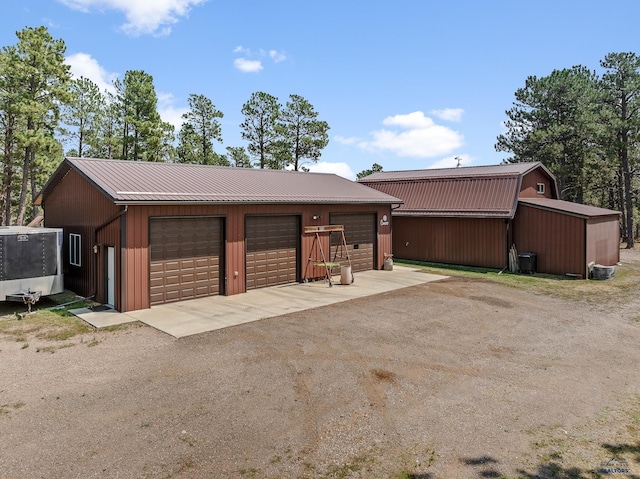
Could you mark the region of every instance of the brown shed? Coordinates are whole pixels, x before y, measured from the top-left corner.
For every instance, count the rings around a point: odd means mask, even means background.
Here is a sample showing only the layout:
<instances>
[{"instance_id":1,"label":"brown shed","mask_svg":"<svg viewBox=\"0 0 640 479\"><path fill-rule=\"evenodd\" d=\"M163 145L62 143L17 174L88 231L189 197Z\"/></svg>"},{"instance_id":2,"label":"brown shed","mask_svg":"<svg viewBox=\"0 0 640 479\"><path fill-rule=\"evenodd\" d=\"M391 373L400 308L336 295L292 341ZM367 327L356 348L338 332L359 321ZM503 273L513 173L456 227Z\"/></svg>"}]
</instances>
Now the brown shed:
<instances>
[{"instance_id":1,"label":"brown shed","mask_svg":"<svg viewBox=\"0 0 640 479\"><path fill-rule=\"evenodd\" d=\"M393 249L395 258L502 269L508 265L508 250L514 243L519 251L535 252L537 256L537 271L555 274L578 274L584 277L589 262L611 265L617 263L619 256L619 214L614 211L573 204L559 200L555 178L540 162L489 166L376 173L359 180L363 184L401 199L405 202L393 211ZM565 259L561 262L554 260L558 256ZM576 234L580 226L583 233Z\"/></svg>"},{"instance_id":2,"label":"brown shed","mask_svg":"<svg viewBox=\"0 0 640 479\"><path fill-rule=\"evenodd\" d=\"M324 270L309 264L309 259L318 256L313 236L303 234L304 227L343 223L349 250L360 253L357 264L359 269L382 269L385 253L391 253L391 225L383 217L391 217L391 205L402 203L399 199L337 176L328 174L111 160L67 158L58 168L36 200L45 209L45 224L64 228L65 286L81 295L95 295L96 300L124 311L148 308L152 305L218 294L231 295L257 288L323 277ZM324 251L331 251L331 238L322 237Z\"/></svg>"},{"instance_id":3,"label":"brown shed","mask_svg":"<svg viewBox=\"0 0 640 479\"><path fill-rule=\"evenodd\" d=\"M615 211L558 200L522 198L519 202L518 210L513 221L514 241L520 251L536 251L538 271L560 275L569 274L588 279L588 264L593 263L611 266L619 262L619 213Z\"/></svg>"}]
</instances>

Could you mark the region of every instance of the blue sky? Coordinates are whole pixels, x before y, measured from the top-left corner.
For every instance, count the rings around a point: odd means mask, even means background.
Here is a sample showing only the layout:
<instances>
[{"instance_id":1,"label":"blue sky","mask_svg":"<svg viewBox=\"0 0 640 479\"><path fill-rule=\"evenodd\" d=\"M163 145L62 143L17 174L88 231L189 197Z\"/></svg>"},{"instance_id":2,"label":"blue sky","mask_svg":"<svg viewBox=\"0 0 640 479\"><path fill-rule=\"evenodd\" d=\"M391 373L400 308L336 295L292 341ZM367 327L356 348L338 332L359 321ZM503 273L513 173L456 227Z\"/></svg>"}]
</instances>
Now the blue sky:
<instances>
[{"instance_id":1,"label":"blue sky","mask_svg":"<svg viewBox=\"0 0 640 479\"><path fill-rule=\"evenodd\" d=\"M106 88L128 70L143 70L153 76L162 117L179 127L190 93L204 94L225 114L221 122L224 143L215 148L223 154L225 146L243 146L239 125L243 119L240 109L254 91L266 91L285 103L291 93L301 95L313 104L321 119L330 123L330 143L312 170L334 172L353 179L356 173L378 162L386 171L455 166L457 155L464 165L498 164L506 155L493 149L517 90L529 75L546 76L554 70L582 64L596 71L607 52L640 51L640 37L635 26L640 10L638 0L601 2L568 0L506 1L437 1L425 0L304 2L288 0L15 0L4 3L0 17L0 46L16 44L15 32L25 27L47 26L53 37L64 39L73 75L87 77Z\"/></svg>"}]
</instances>

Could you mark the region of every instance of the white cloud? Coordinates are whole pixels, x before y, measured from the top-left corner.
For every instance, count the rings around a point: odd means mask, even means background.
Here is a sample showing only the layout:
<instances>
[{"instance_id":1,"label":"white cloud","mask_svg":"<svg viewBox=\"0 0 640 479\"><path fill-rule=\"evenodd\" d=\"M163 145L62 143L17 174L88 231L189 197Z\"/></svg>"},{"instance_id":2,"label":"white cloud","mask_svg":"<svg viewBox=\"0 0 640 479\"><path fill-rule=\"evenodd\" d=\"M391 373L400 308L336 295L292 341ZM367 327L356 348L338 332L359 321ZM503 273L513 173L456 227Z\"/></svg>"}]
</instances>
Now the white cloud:
<instances>
[{"instance_id":1,"label":"white cloud","mask_svg":"<svg viewBox=\"0 0 640 479\"><path fill-rule=\"evenodd\" d=\"M103 67L89 54L80 52L67 56L65 62L71 67L71 73L74 78L78 78L83 77L89 79L99 87L100 91L107 91L111 93L115 93L113 82L118 76L118 74L109 72Z\"/></svg>"},{"instance_id":2,"label":"white cloud","mask_svg":"<svg viewBox=\"0 0 640 479\"><path fill-rule=\"evenodd\" d=\"M453 168L458 166L458 157L460 160L460 166L471 166L472 162L473 162L472 157L466 154L461 154L459 155L451 156L440 160L433 163L426 167L429 169L444 168Z\"/></svg>"},{"instance_id":3,"label":"white cloud","mask_svg":"<svg viewBox=\"0 0 640 479\"><path fill-rule=\"evenodd\" d=\"M390 151L401 157L428 158L448 154L463 145L464 139L461 134L444 126L438 125L430 118L426 117L423 112L418 111L407 114L401 114L386 118L382 121L385 126L398 127L394 129L382 129L371 132L373 139L369 141L361 141L358 146L369 151Z\"/></svg>"},{"instance_id":4,"label":"white cloud","mask_svg":"<svg viewBox=\"0 0 640 479\"><path fill-rule=\"evenodd\" d=\"M162 120L175 126L177 132L180 129L184 121L182 115L190 110L186 107L180 108L174 107L175 97L170 93L158 93L158 104L157 109Z\"/></svg>"},{"instance_id":5,"label":"white cloud","mask_svg":"<svg viewBox=\"0 0 640 479\"><path fill-rule=\"evenodd\" d=\"M275 63L280 63L288 59L284 51L258 49L257 51L238 45L233 49L233 53L240 54L244 57L234 59L234 67L243 72L253 73L258 72L264 69L264 66L262 60L268 57Z\"/></svg>"},{"instance_id":6,"label":"white cloud","mask_svg":"<svg viewBox=\"0 0 640 479\"><path fill-rule=\"evenodd\" d=\"M120 76L116 73L107 72L91 55L84 53L78 53L67 56L65 61L71 68L71 73L74 78L84 77L92 81L99 87L100 91L107 91L113 94L116 92L112 82ZM165 93L157 92L157 109L163 121L167 122L174 125L178 131L183 122L182 115L188 111L187 107L180 108L175 106L175 97L170 93Z\"/></svg>"},{"instance_id":7,"label":"white cloud","mask_svg":"<svg viewBox=\"0 0 640 479\"><path fill-rule=\"evenodd\" d=\"M122 25L122 30L129 35L135 36L143 34L168 35L171 31L171 26L177 23L181 17L187 16L192 7L205 3L208 0L59 0L60 2L73 9L88 13L94 11L116 10L124 14L127 22Z\"/></svg>"},{"instance_id":8,"label":"white cloud","mask_svg":"<svg viewBox=\"0 0 640 479\"><path fill-rule=\"evenodd\" d=\"M332 138L337 142L341 144L348 145L350 145L355 144L362 140L356 137L345 137L338 135L337 135Z\"/></svg>"},{"instance_id":9,"label":"white cloud","mask_svg":"<svg viewBox=\"0 0 640 479\"><path fill-rule=\"evenodd\" d=\"M464 110L460 108L447 108L440 110L431 110L429 113L441 119L446 121L457 122L461 122Z\"/></svg>"},{"instance_id":10,"label":"white cloud","mask_svg":"<svg viewBox=\"0 0 640 479\"><path fill-rule=\"evenodd\" d=\"M276 63L279 63L286 60L287 58L286 54L283 52L279 52L275 50L270 50L269 53L270 58Z\"/></svg>"},{"instance_id":11,"label":"white cloud","mask_svg":"<svg viewBox=\"0 0 640 479\"><path fill-rule=\"evenodd\" d=\"M244 58L239 58L234 61L234 66L239 70L248 73L254 73L263 70L262 62L258 60L248 60Z\"/></svg>"},{"instance_id":12,"label":"white cloud","mask_svg":"<svg viewBox=\"0 0 640 479\"><path fill-rule=\"evenodd\" d=\"M417 111L407 114L400 114L390 117L385 118L383 121L383 125L398 126L410 129L415 129L428 128L434 125L434 121L427 117L426 118L422 111Z\"/></svg>"},{"instance_id":13,"label":"white cloud","mask_svg":"<svg viewBox=\"0 0 640 479\"><path fill-rule=\"evenodd\" d=\"M348 164L344 163L317 162L307 166L311 172L326 173L332 173L347 179L354 181L356 178L356 174L352 170Z\"/></svg>"}]
</instances>

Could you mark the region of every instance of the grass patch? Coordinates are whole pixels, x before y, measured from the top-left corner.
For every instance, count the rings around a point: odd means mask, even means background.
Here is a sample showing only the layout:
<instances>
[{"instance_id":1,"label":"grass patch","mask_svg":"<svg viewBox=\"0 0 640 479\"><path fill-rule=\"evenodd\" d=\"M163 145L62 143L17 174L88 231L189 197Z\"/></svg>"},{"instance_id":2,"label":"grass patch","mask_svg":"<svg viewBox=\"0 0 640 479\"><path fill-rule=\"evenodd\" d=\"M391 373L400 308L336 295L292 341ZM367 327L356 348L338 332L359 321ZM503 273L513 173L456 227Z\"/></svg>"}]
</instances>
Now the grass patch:
<instances>
[{"instance_id":1,"label":"grass patch","mask_svg":"<svg viewBox=\"0 0 640 479\"><path fill-rule=\"evenodd\" d=\"M238 471L238 472L241 476L245 478L252 479L257 478L258 476L259 471L258 470L254 468L249 468L251 469L242 469Z\"/></svg>"},{"instance_id":2,"label":"grass patch","mask_svg":"<svg viewBox=\"0 0 640 479\"><path fill-rule=\"evenodd\" d=\"M603 478L609 473L601 473L603 468L611 467L606 464L613 458L620 464L630 464L632 470L640 461L640 395L633 395L621 400L615 407L606 407L589 423L567 430L561 425L542 426L522 431L531 436L531 453L526 470L519 470L520 475L512 477L519 479L545 478L550 479L582 479ZM627 477L640 477L632 474ZM503 476L508 479L513 476Z\"/></svg>"},{"instance_id":3,"label":"grass patch","mask_svg":"<svg viewBox=\"0 0 640 479\"><path fill-rule=\"evenodd\" d=\"M90 326L81 320L65 310L40 310L21 319L14 318L0 321L0 334L10 339L20 342L27 343L27 337L33 337L47 341L65 341L77 335L94 331L94 328Z\"/></svg>"},{"instance_id":4,"label":"grass patch","mask_svg":"<svg viewBox=\"0 0 640 479\"><path fill-rule=\"evenodd\" d=\"M350 477L354 473L361 471L364 467L367 472L370 469L365 466L374 462L374 459L365 455L361 456L357 456L350 461L342 464L329 466L324 475L318 477L329 479L344 479Z\"/></svg>"},{"instance_id":5,"label":"grass patch","mask_svg":"<svg viewBox=\"0 0 640 479\"><path fill-rule=\"evenodd\" d=\"M493 269L421 262L404 260L396 260L396 264L416 267L428 273L478 280L488 281L519 289L572 301L583 301L591 303L616 302L624 299L637 290L640 284L640 262L626 262L617 267L614 278L605 281L591 280L578 280L566 277L543 274L528 275L511 273L506 271L501 274L498 270Z\"/></svg>"},{"instance_id":6,"label":"grass patch","mask_svg":"<svg viewBox=\"0 0 640 479\"><path fill-rule=\"evenodd\" d=\"M0 405L0 415L7 415L13 410L17 410L25 406L25 403L22 401L18 401L18 402L10 404L4 404Z\"/></svg>"}]
</instances>

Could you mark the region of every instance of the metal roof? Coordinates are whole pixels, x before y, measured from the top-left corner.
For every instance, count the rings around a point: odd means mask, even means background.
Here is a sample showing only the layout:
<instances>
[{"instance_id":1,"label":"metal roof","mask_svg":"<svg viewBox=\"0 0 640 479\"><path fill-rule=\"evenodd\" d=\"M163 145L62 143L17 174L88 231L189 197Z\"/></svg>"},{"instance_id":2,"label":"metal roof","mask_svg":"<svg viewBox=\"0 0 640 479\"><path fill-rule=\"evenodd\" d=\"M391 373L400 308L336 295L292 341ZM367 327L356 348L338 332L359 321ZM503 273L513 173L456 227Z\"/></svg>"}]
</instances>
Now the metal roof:
<instances>
[{"instance_id":1,"label":"metal roof","mask_svg":"<svg viewBox=\"0 0 640 479\"><path fill-rule=\"evenodd\" d=\"M435 216L501 218L513 218L517 204L517 193L519 189L520 178L517 174L513 176L504 176L476 178L443 178L375 183L371 183L371 186L385 193L404 199L404 204L392 212L396 216Z\"/></svg>"},{"instance_id":2,"label":"metal roof","mask_svg":"<svg viewBox=\"0 0 640 479\"><path fill-rule=\"evenodd\" d=\"M518 201L526 205L554 211L556 211L584 218L589 218L605 216L619 216L621 212L612 210L591 206L559 200L543 198L523 198Z\"/></svg>"},{"instance_id":3,"label":"metal roof","mask_svg":"<svg viewBox=\"0 0 640 479\"><path fill-rule=\"evenodd\" d=\"M164 203L186 202L193 203L352 203L401 204L402 200L333 174L299 172L184 164L77 158L66 158L45 186L37 201L41 201L71 169L76 170L117 204Z\"/></svg>"},{"instance_id":4,"label":"metal roof","mask_svg":"<svg viewBox=\"0 0 640 479\"><path fill-rule=\"evenodd\" d=\"M393 211L394 216L421 216L495 218L511 219L515 215L523 177L533 170L540 169L551 181L553 188L556 180L546 167L539 162L527 162L485 166L384 172L375 173L359 180L359 182L386 193L403 199L405 203Z\"/></svg>"},{"instance_id":5,"label":"metal roof","mask_svg":"<svg viewBox=\"0 0 640 479\"><path fill-rule=\"evenodd\" d=\"M491 177L500 176L521 176L536 168L541 168L553 179L553 175L539 162L524 162L522 163L512 163L496 165L469 167L434 169L412 170L380 172L374 173L359 180L360 183L380 182L404 180L430 179L471 178L475 178L485 176Z\"/></svg>"}]
</instances>

